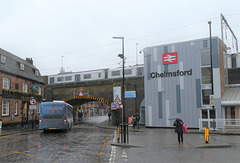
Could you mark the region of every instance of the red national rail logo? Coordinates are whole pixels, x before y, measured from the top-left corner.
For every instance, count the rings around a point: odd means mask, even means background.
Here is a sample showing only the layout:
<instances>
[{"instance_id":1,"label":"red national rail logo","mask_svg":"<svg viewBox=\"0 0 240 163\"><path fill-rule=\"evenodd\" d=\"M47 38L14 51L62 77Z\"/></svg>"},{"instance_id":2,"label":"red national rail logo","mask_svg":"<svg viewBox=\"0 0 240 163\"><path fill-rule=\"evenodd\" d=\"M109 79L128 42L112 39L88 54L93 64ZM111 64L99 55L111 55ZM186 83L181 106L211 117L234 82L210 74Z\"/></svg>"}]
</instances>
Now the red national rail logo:
<instances>
[{"instance_id":1,"label":"red national rail logo","mask_svg":"<svg viewBox=\"0 0 240 163\"><path fill-rule=\"evenodd\" d=\"M177 52L173 52L171 53L166 53L162 54L162 57L163 65L170 64L178 63L178 57Z\"/></svg>"}]
</instances>

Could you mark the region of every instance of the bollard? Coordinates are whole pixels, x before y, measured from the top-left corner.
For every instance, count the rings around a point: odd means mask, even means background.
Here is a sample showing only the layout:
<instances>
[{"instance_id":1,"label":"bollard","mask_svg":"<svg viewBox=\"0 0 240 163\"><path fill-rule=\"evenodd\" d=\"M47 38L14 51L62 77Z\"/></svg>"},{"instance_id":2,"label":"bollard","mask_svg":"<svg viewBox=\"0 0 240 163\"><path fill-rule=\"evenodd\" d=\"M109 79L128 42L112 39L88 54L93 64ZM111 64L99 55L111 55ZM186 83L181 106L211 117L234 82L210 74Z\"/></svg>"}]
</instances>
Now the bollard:
<instances>
[{"instance_id":1,"label":"bollard","mask_svg":"<svg viewBox=\"0 0 240 163\"><path fill-rule=\"evenodd\" d=\"M207 128L205 128L205 143L208 144L209 138L209 129Z\"/></svg>"},{"instance_id":2,"label":"bollard","mask_svg":"<svg viewBox=\"0 0 240 163\"><path fill-rule=\"evenodd\" d=\"M118 139L117 140L119 144L120 131L120 126L118 126Z\"/></svg>"}]
</instances>

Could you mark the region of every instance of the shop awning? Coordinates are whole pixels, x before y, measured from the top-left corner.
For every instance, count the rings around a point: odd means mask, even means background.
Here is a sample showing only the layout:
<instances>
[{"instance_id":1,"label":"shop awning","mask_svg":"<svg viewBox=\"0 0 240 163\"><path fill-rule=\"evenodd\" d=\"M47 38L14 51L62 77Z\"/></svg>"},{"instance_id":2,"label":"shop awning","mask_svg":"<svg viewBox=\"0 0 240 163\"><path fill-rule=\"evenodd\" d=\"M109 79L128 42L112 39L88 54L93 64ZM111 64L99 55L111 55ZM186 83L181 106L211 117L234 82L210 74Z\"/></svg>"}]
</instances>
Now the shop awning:
<instances>
[{"instance_id":1,"label":"shop awning","mask_svg":"<svg viewBox=\"0 0 240 163\"><path fill-rule=\"evenodd\" d=\"M234 86L236 87L231 87L227 88L227 89L224 94L222 98L221 105L224 106L240 106L240 86Z\"/></svg>"}]
</instances>

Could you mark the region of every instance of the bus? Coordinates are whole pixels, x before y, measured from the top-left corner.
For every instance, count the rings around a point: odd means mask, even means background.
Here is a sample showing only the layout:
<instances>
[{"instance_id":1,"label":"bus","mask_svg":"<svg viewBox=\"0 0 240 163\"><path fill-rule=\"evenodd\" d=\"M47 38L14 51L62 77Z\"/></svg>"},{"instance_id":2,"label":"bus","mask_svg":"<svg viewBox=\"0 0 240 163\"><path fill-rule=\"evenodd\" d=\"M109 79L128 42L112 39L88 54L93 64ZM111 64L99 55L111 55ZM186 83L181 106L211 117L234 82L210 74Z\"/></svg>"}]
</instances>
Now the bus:
<instances>
[{"instance_id":1,"label":"bus","mask_svg":"<svg viewBox=\"0 0 240 163\"><path fill-rule=\"evenodd\" d=\"M44 132L50 130L60 130L67 131L73 128L73 107L69 104L65 102L61 101L56 101L58 102L52 101L54 102L44 102L40 104L39 123L39 130L43 130Z\"/></svg>"}]
</instances>

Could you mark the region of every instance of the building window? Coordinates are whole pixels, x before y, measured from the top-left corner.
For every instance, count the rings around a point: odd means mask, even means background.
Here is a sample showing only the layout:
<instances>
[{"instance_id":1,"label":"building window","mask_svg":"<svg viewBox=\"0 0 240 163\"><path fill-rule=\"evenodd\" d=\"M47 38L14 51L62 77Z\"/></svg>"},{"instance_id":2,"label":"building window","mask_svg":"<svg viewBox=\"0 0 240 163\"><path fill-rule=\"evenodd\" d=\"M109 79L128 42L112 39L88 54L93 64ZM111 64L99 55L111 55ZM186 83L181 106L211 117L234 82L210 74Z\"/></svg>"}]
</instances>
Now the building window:
<instances>
[{"instance_id":1,"label":"building window","mask_svg":"<svg viewBox=\"0 0 240 163\"><path fill-rule=\"evenodd\" d=\"M10 79L3 77L3 89L10 89Z\"/></svg>"},{"instance_id":2,"label":"building window","mask_svg":"<svg viewBox=\"0 0 240 163\"><path fill-rule=\"evenodd\" d=\"M6 56L2 55L1 56L1 63L4 63L2 64L6 63Z\"/></svg>"},{"instance_id":3,"label":"building window","mask_svg":"<svg viewBox=\"0 0 240 163\"><path fill-rule=\"evenodd\" d=\"M80 80L80 74L76 74L78 75L75 75L75 81L79 82Z\"/></svg>"},{"instance_id":4,"label":"building window","mask_svg":"<svg viewBox=\"0 0 240 163\"><path fill-rule=\"evenodd\" d=\"M208 119L208 110L202 110L202 119Z\"/></svg>"},{"instance_id":5,"label":"building window","mask_svg":"<svg viewBox=\"0 0 240 163\"><path fill-rule=\"evenodd\" d=\"M18 115L18 101L16 101L15 104L15 115Z\"/></svg>"},{"instance_id":6,"label":"building window","mask_svg":"<svg viewBox=\"0 0 240 163\"><path fill-rule=\"evenodd\" d=\"M139 67L141 68L137 68L137 74L138 76L142 76L143 74L143 67Z\"/></svg>"},{"instance_id":7,"label":"building window","mask_svg":"<svg viewBox=\"0 0 240 163\"><path fill-rule=\"evenodd\" d=\"M210 50L208 49L202 49L201 51L200 49L201 57L201 65L203 66L207 66L211 65L210 58Z\"/></svg>"},{"instance_id":8,"label":"building window","mask_svg":"<svg viewBox=\"0 0 240 163\"><path fill-rule=\"evenodd\" d=\"M27 93L28 91L28 84L27 83L23 83L22 86L22 91Z\"/></svg>"},{"instance_id":9,"label":"building window","mask_svg":"<svg viewBox=\"0 0 240 163\"><path fill-rule=\"evenodd\" d=\"M2 104L2 116L9 116L9 101L3 101Z\"/></svg>"},{"instance_id":10,"label":"building window","mask_svg":"<svg viewBox=\"0 0 240 163\"><path fill-rule=\"evenodd\" d=\"M24 64L22 63L20 63L20 70L24 70Z\"/></svg>"},{"instance_id":11,"label":"building window","mask_svg":"<svg viewBox=\"0 0 240 163\"><path fill-rule=\"evenodd\" d=\"M39 85L38 94L41 95L42 89Z\"/></svg>"},{"instance_id":12,"label":"building window","mask_svg":"<svg viewBox=\"0 0 240 163\"><path fill-rule=\"evenodd\" d=\"M201 68L202 82L202 84L211 84L211 67L205 67Z\"/></svg>"},{"instance_id":13,"label":"building window","mask_svg":"<svg viewBox=\"0 0 240 163\"><path fill-rule=\"evenodd\" d=\"M210 89L203 89L202 92L202 101L203 105L209 105L210 103L210 95L212 95L212 90Z\"/></svg>"},{"instance_id":14,"label":"building window","mask_svg":"<svg viewBox=\"0 0 240 163\"><path fill-rule=\"evenodd\" d=\"M98 73L98 77L100 80L101 76L101 73Z\"/></svg>"},{"instance_id":15,"label":"building window","mask_svg":"<svg viewBox=\"0 0 240 163\"><path fill-rule=\"evenodd\" d=\"M72 80L72 76L65 76L65 81L71 81Z\"/></svg>"},{"instance_id":16,"label":"building window","mask_svg":"<svg viewBox=\"0 0 240 163\"><path fill-rule=\"evenodd\" d=\"M84 79L91 79L91 74L84 74Z\"/></svg>"},{"instance_id":17,"label":"building window","mask_svg":"<svg viewBox=\"0 0 240 163\"><path fill-rule=\"evenodd\" d=\"M203 47L206 48L208 47L208 40L203 40Z\"/></svg>"},{"instance_id":18,"label":"building window","mask_svg":"<svg viewBox=\"0 0 240 163\"><path fill-rule=\"evenodd\" d=\"M63 81L63 77L57 77L57 82L59 82Z\"/></svg>"},{"instance_id":19,"label":"building window","mask_svg":"<svg viewBox=\"0 0 240 163\"><path fill-rule=\"evenodd\" d=\"M120 76L120 71L112 71L112 76Z\"/></svg>"},{"instance_id":20,"label":"building window","mask_svg":"<svg viewBox=\"0 0 240 163\"><path fill-rule=\"evenodd\" d=\"M54 77L50 77L50 84L54 84Z\"/></svg>"},{"instance_id":21,"label":"building window","mask_svg":"<svg viewBox=\"0 0 240 163\"><path fill-rule=\"evenodd\" d=\"M15 84L15 90L19 90L19 85L17 84Z\"/></svg>"},{"instance_id":22,"label":"building window","mask_svg":"<svg viewBox=\"0 0 240 163\"><path fill-rule=\"evenodd\" d=\"M125 70L124 73L125 71L125 75L132 75L132 70Z\"/></svg>"},{"instance_id":23,"label":"building window","mask_svg":"<svg viewBox=\"0 0 240 163\"><path fill-rule=\"evenodd\" d=\"M35 70L35 75L38 76L39 76L39 71L37 70Z\"/></svg>"}]
</instances>

